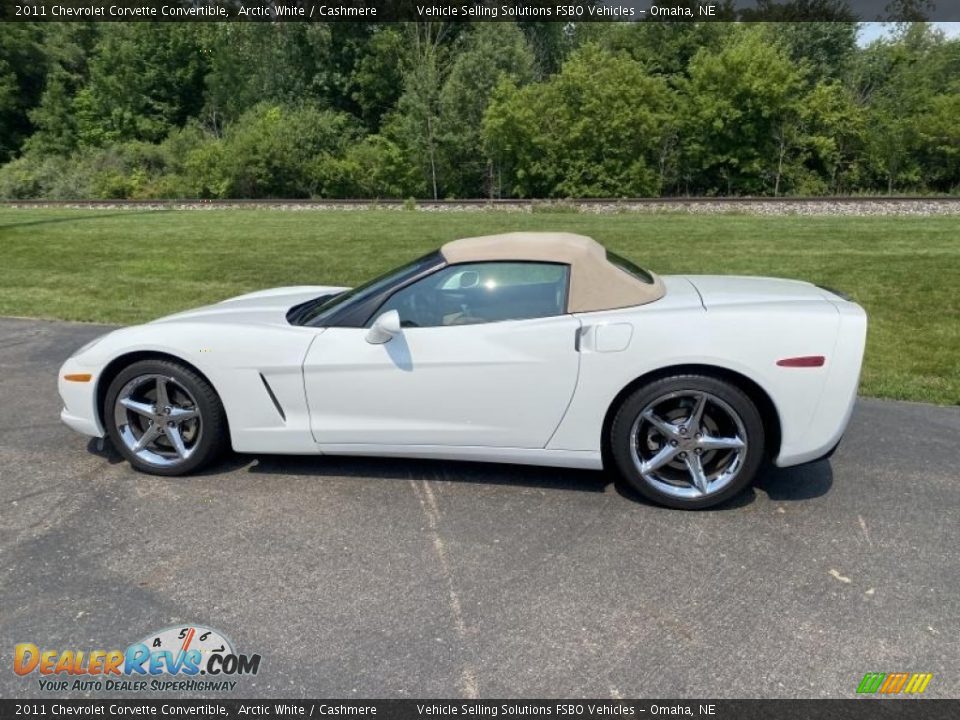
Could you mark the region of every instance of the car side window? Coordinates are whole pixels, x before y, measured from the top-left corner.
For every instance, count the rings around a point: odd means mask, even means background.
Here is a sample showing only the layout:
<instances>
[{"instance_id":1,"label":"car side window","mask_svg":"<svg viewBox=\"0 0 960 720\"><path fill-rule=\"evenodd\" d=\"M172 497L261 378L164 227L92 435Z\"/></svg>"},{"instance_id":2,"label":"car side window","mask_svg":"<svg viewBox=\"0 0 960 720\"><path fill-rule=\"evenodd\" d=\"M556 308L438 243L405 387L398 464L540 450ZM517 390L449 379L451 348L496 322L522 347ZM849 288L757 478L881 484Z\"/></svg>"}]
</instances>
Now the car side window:
<instances>
[{"instance_id":1,"label":"car side window","mask_svg":"<svg viewBox=\"0 0 960 720\"><path fill-rule=\"evenodd\" d=\"M449 266L396 292L381 306L370 320L389 310L398 310L402 327L432 327L474 324L562 315L566 313L569 271L569 265L554 263L518 262L484 262Z\"/></svg>"}]
</instances>

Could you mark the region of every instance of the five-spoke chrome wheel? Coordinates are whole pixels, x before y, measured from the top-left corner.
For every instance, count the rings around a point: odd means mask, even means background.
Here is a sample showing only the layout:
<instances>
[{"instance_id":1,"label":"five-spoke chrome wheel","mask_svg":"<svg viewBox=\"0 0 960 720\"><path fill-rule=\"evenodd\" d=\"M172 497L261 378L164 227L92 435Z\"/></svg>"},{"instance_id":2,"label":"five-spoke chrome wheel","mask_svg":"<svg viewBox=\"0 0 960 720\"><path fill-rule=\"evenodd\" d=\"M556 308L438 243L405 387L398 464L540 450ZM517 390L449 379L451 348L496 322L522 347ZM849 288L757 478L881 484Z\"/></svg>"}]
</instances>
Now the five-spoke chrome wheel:
<instances>
[{"instance_id":1,"label":"five-spoke chrome wheel","mask_svg":"<svg viewBox=\"0 0 960 720\"><path fill-rule=\"evenodd\" d=\"M715 395L704 391L669 392L650 402L637 417L631 430L631 452L636 470L647 481L666 494L683 498L703 497L720 491L731 483L740 471L747 447L746 432L742 420L729 404Z\"/></svg>"},{"instance_id":2,"label":"five-spoke chrome wheel","mask_svg":"<svg viewBox=\"0 0 960 720\"><path fill-rule=\"evenodd\" d=\"M752 481L760 467L764 454L765 435L762 417L751 397L741 388L726 380L708 375L682 374L659 379L638 388L621 402L610 429L610 450L623 477L638 491L655 502L673 507L695 509L708 507L720 503L738 493Z\"/></svg>"},{"instance_id":3,"label":"five-spoke chrome wheel","mask_svg":"<svg viewBox=\"0 0 960 720\"><path fill-rule=\"evenodd\" d=\"M185 385L173 377L162 374L137 375L124 384L117 395L113 409L115 427L120 439L129 452L143 462L155 467L174 467L188 461L201 443L204 427L197 401Z\"/></svg>"},{"instance_id":4,"label":"five-spoke chrome wheel","mask_svg":"<svg viewBox=\"0 0 960 720\"><path fill-rule=\"evenodd\" d=\"M139 471L162 476L177 476L192 473L214 461L228 449L230 437L225 411L218 395L208 380L195 369L183 363L160 357L138 360L121 369L112 378L103 397L102 414L106 433L114 447Z\"/></svg>"}]
</instances>

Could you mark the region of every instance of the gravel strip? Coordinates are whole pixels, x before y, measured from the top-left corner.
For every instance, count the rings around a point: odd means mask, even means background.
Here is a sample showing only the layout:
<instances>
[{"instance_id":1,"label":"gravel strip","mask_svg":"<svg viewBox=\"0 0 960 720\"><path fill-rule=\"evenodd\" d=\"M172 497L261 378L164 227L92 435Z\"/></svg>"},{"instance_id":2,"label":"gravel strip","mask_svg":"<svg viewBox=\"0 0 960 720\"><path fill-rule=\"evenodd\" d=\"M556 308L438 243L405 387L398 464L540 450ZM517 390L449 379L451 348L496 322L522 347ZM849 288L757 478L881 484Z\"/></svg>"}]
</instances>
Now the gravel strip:
<instances>
[{"instance_id":1,"label":"gravel strip","mask_svg":"<svg viewBox=\"0 0 960 720\"><path fill-rule=\"evenodd\" d=\"M34 209L161 210L267 209L289 211L309 211L342 210L359 211L372 209L400 211L443 212L483 211L524 213L555 212L602 214L640 213L737 214L767 216L909 216L960 215L960 197L954 198L900 198L744 199L732 198L550 201L546 200L518 201L299 201L245 200L191 201L11 201L0 203L0 207Z\"/></svg>"}]
</instances>

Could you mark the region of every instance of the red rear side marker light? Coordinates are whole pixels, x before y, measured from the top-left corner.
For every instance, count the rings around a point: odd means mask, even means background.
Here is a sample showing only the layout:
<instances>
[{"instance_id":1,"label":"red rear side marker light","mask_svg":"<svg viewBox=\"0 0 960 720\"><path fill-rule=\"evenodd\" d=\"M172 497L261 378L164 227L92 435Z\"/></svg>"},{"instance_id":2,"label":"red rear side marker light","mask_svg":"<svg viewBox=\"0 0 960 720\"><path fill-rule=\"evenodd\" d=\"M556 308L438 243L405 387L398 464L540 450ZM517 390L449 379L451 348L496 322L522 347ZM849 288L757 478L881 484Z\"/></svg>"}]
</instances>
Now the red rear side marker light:
<instances>
[{"instance_id":1,"label":"red rear side marker light","mask_svg":"<svg viewBox=\"0 0 960 720\"><path fill-rule=\"evenodd\" d=\"M781 359L776 362L777 366L797 368L800 367L822 367L825 363L825 357L821 355L816 355L812 356L804 356L787 358Z\"/></svg>"}]
</instances>

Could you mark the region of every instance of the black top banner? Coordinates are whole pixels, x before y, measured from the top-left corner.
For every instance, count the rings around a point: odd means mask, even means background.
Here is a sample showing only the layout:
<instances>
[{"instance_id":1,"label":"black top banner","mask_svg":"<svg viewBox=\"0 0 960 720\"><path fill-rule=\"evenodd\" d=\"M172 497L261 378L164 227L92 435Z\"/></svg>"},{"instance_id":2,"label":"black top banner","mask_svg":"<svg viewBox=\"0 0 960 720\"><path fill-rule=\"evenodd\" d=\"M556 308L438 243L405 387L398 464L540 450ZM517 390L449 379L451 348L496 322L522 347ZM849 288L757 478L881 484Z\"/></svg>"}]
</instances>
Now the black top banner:
<instances>
[{"instance_id":1,"label":"black top banner","mask_svg":"<svg viewBox=\"0 0 960 720\"><path fill-rule=\"evenodd\" d=\"M877 21L889 22L932 21L960 21L960 0L659 0L413 0L344 0L329 2L297 0L4 0L0 8L0 22L94 21L155 22L159 21L200 22L242 21L247 22L303 22L494 21L582 22L641 21L677 22L734 21L772 22L777 21L824 22Z\"/></svg>"},{"instance_id":2,"label":"black top banner","mask_svg":"<svg viewBox=\"0 0 960 720\"><path fill-rule=\"evenodd\" d=\"M223 720L244 720L270 718L347 718L391 720L450 720L454 718L512 720L641 720L648 718L684 717L714 720L952 720L960 715L960 700L885 699L839 700L555 700L338 700L54 700L0 700L0 720L11 718L97 718L104 717L151 718L201 718Z\"/></svg>"}]
</instances>

